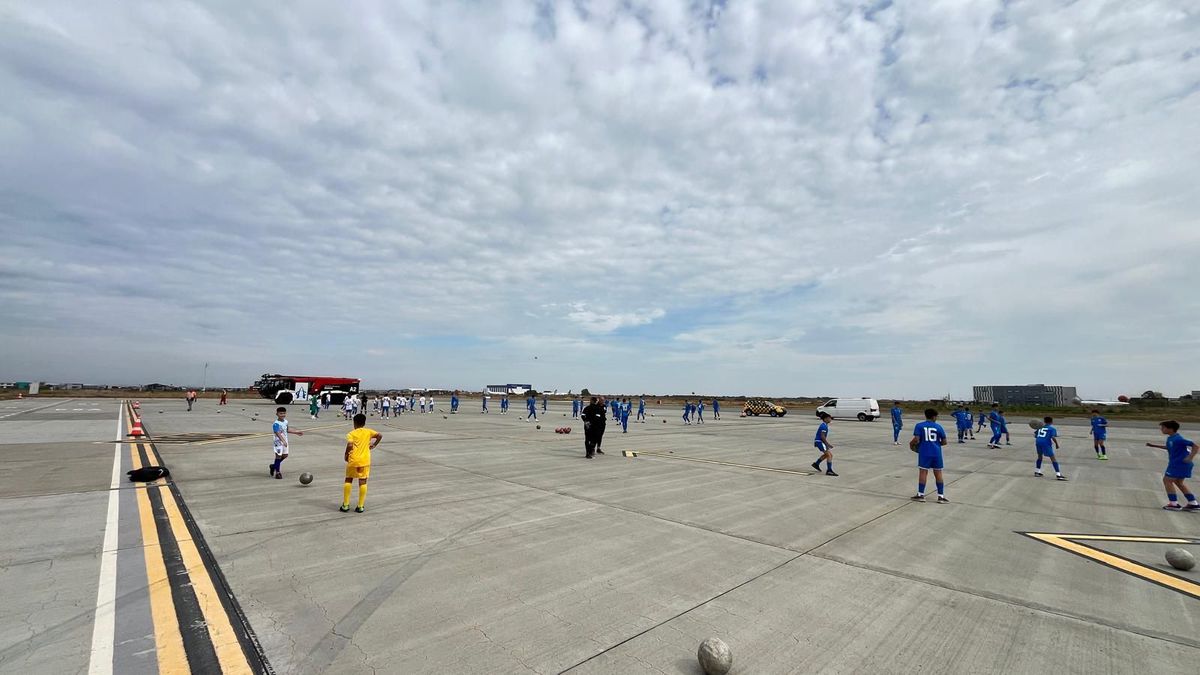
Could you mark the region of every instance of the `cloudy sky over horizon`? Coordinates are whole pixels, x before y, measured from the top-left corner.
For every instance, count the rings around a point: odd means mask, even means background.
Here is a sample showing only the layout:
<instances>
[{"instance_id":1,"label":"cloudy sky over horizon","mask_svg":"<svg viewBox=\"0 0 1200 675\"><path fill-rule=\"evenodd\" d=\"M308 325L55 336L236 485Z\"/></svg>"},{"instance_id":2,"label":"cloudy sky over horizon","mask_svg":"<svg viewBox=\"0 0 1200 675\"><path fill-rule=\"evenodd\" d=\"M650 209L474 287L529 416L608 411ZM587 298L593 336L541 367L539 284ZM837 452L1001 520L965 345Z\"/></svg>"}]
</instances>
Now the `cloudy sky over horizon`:
<instances>
[{"instance_id":1,"label":"cloudy sky over horizon","mask_svg":"<svg viewBox=\"0 0 1200 675\"><path fill-rule=\"evenodd\" d=\"M246 385L264 371L355 375L367 386L477 387L493 381L567 390L965 397L973 384L1042 382L1075 385L1088 397L1200 389L1200 187L1200 0L1118 1L947 0L911 2L616 0L444 2L405 0L373 3L0 2L0 331L0 379L200 384L205 361L210 385Z\"/></svg>"}]
</instances>

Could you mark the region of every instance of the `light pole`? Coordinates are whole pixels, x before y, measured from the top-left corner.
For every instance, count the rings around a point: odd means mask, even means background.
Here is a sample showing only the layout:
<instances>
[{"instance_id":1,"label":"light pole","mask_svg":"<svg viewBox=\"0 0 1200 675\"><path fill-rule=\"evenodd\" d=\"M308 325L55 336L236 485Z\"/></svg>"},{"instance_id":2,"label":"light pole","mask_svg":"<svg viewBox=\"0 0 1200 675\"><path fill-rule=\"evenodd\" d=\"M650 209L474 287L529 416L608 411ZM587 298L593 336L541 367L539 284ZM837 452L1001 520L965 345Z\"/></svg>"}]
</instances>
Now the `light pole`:
<instances>
[{"instance_id":1,"label":"light pole","mask_svg":"<svg viewBox=\"0 0 1200 675\"><path fill-rule=\"evenodd\" d=\"M202 382L202 392L206 391L207 369L209 365L207 361L204 366L204 370Z\"/></svg>"}]
</instances>

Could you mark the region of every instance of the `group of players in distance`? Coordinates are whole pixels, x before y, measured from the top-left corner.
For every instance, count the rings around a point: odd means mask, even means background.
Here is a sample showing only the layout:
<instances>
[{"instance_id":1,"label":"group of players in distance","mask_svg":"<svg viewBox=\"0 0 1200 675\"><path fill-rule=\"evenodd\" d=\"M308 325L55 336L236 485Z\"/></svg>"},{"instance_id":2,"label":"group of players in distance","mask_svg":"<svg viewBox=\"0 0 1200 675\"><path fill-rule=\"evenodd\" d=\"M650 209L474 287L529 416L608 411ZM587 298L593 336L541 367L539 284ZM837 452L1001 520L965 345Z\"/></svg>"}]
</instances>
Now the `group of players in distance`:
<instances>
[{"instance_id":1,"label":"group of players in distance","mask_svg":"<svg viewBox=\"0 0 1200 675\"><path fill-rule=\"evenodd\" d=\"M1146 443L1147 446L1167 450L1168 464L1163 476L1163 484L1169 501L1162 509L1176 511L1183 510L1200 511L1200 502L1184 482L1192 477L1193 463L1200 446L1179 434L1180 424L1173 420L1167 420L1159 424L1160 431L1166 438L1165 444ZM949 442L945 429L937 422L938 411L931 408L924 411L925 420L915 426L909 446L917 455L918 477L918 490L911 500L921 502L926 501L925 494L929 470L934 474L938 503L948 503L943 478L944 462L941 449ZM1031 421L1030 425L1034 430L1036 457L1034 475L1040 477L1044 458L1049 458L1059 481L1066 481L1054 452L1059 448L1057 429L1053 425L1053 417L1045 416L1041 424ZM826 463L826 475L837 476L832 466L833 446L829 442L829 423L833 418L823 411L813 444L821 454L812 465L819 473L822 460ZM1107 459L1105 444L1107 421L1094 409L1091 418L1092 433L1098 459ZM898 437L900 427L900 416L893 410L893 426ZM1178 497L1182 492L1187 505L1180 504ZM988 447L996 447L994 438Z\"/></svg>"},{"instance_id":2,"label":"group of players in distance","mask_svg":"<svg viewBox=\"0 0 1200 675\"><path fill-rule=\"evenodd\" d=\"M1184 481L1192 477L1193 463L1200 446L1179 434L1179 422L1168 420L1160 423L1160 431L1166 438L1165 444L1146 443L1146 446L1167 450L1168 464L1163 476L1163 483L1168 499L1165 510L1181 510L1200 511L1200 503ZM938 411L931 408L924 411L925 420L916 425L908 446L917 454L918 490L911 500L924 502L929 470L934 474L938 503L948 503L944 485L942 448L948 444L948 437L943 427L937 422ZM367 415L358 412L353 419L354 429L347 434L344 456L346 468L341 511L349 511L353 481L358 480L359 489L356 512L364 513L371 452L382 440L382 434L366 427ZM1037 455L1034 476L1042 476L1043 459L1049 457L1058 480L1065 481L1055 453L1059 446L1052 417L1046 416L1040 425L1032 421ZM277 419L272 425L275 460L269 467L269 475L281 480L281 464L289 455L287 407L276 408ZM833 446L829 441L829 424L833 417L822 411L813 445L822 453L812 465L819 472L822 460L826 463L826 475L837 476L833 469ZM1096 411L1092 411L1092 429L1098 458L1103 458L1107 423ZM1186 505L1179 504L1178 497L1181 492L1186 500ZM893 414L894 427L899 425L899 416ZM303 431L296 430L297 435L303 436Z\"/></svg>"}]
</instances>

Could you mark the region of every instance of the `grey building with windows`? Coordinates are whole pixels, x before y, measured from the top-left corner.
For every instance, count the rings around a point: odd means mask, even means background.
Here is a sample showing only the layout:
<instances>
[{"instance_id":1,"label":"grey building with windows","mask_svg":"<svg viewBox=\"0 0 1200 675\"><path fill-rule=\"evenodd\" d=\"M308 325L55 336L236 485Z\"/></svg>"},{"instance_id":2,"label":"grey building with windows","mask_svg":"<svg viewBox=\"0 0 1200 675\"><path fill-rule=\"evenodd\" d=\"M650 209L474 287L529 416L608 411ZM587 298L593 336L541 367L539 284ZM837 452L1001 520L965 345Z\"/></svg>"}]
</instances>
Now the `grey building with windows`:
<instances>
[{"instance_id":1,"label":"grey building with windows","mask_svg":"<svg viewBox=\"0 0 1200 675\"><path fill-rule=\"evenodd\" d=\"M1032 405L1063 406L1072 405L1077 396L1076 387L1070 386L1035 384L1028 385L999 385L973 386L974 401L986 403L997 403L1003 405Z\"/></svg>"}]
</instances>

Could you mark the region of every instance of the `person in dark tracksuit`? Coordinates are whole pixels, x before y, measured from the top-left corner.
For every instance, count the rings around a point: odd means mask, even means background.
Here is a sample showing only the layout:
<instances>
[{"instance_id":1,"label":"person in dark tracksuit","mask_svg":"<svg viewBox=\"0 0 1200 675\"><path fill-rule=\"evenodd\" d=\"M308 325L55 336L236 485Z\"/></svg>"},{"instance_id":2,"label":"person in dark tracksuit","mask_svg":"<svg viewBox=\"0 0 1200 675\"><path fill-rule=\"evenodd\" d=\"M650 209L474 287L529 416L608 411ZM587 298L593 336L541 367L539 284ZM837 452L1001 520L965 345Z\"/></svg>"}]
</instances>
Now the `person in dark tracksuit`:
<instances>
[{"instance_id":1,"label":"person in dark tracksuit","mask_svg":"<svg viewBox=\"0 0 1200 675\"><path fill-rule=\"evenodd\" d=\"M598 401L597 397L592 397L589 405L584 407L581 417L584 422L584 429L586 458L594 458L594 454L604 454L601 449L601 445L606 425L606 414L605 405Z\"/></svg>"}]
</instances>

